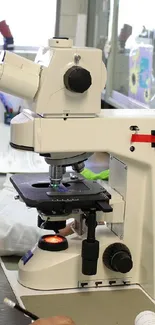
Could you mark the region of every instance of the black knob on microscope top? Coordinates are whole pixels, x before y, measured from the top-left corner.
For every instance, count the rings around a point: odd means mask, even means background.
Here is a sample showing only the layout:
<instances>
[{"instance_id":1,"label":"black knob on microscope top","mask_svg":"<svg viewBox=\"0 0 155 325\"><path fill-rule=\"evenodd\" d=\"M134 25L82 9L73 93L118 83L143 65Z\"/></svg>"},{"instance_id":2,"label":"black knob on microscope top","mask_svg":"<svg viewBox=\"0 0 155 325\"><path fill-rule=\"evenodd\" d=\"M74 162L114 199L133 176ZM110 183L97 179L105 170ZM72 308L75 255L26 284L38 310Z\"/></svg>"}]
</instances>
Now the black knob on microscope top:
<instances>
[{"instance_id":1,"label":"black knob on microscope top","mask_svg":"<svg viewBox=\"0 0 155 325\"><path fill-rule=\"evenodd\" d=\"M83 93L89 89L92 83L92 80L91 75L89 71L79 66L72 66L71 68L67 70L64 76L64 83L66 88L70 91L78 93Z\"/></svg>"},{"instance_id":2,"label":"black knob on microscope top","mask_svg":"<svg viewBox=\"0 0 155 325\"><path fill-rule=\"evenodd\" d=\"M127 273L132 269L133 265L132 257L130 252L127 246L123 244L119 243L114 243L107 247L103 255L103 262L107 268L116 272L125 273Z\"/></svg>"}]
</instances>

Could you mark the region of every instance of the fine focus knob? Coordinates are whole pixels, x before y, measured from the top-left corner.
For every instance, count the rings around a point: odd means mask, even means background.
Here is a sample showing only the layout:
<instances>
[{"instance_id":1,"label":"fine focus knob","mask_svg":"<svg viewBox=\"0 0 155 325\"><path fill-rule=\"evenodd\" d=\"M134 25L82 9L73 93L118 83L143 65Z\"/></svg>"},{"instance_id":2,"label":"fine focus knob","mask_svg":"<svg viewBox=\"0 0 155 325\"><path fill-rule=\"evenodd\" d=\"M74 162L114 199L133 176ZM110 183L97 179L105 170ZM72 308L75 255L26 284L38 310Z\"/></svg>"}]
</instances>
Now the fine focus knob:
<instances>
[{"instance_id":1,"label":"fine focus knob","mask_svg":"<svg viewBox=\"0 0 155 325\"><path fill-rule=\"evenodd\" d=\"M69 70L68 69L64 76L64 83L66 88L70 91L78 93L83 93L89 89L92 83L92 81L91 76L89 71L81 67L76 66L72 66Z\"/></svg>"},{"instance_id":2,"label":"fine focus knob","mask_svg":"<svg viewBox=\"0 0 155 325\"><path fill-rule=\"evenodd\" d=\"M132 257L130 252L128 248L124 244L118 243L114 243L107 247L103 255L103 262L107 268L116 272L125 273L127 273L132 269L133 265Z\"/></svg>"}]
</instances>

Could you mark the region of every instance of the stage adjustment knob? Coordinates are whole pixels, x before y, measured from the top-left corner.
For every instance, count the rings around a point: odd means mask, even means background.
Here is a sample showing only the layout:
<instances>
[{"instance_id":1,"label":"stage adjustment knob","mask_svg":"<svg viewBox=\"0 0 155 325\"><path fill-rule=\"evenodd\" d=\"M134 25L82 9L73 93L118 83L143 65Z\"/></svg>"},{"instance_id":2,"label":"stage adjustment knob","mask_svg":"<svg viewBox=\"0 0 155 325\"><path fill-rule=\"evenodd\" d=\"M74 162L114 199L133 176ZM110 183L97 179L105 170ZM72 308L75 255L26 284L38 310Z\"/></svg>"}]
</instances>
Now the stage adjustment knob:
<instances>
[{"instance_id":1,"label":"stage adjustment knob","mask_svg":"<svg viewBox=\"0 0 155 325\"><path fill-rule=\"evenodd\" d=\"M66 88L70 91L78 93L83 93L89 89L92 83L92 81L91 76L89 71L81 67L77 66L72 66L71 68L67 70L64 76L64 83Z\"/></svg>"},{"instance_id":2,"label":"stage adjustment knob","mask_svg":"<svg viewBox=\"0 0 155 325\"><path fill-rule=\"evenodd\" d=\"M127 273L132 269L133 265L132 257L128 247L123 244L119 243L114 243L107 247L103 255L103 262L104 264L107 268L116 272L125 273Z\"/></svg>"}]
</instances>

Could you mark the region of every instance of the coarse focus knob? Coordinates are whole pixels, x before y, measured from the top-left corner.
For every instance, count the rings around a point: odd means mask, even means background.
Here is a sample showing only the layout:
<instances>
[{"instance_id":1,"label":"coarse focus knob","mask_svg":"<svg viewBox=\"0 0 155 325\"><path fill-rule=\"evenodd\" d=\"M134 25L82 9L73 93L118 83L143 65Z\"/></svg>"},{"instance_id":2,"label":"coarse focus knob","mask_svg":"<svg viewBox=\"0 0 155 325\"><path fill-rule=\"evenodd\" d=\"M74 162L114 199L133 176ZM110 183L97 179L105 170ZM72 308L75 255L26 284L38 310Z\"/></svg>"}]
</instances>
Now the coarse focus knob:
<instances>
[{"instance_id":1,"label":"coarse focus knob","mask_svg":"<svg viewBox=\"0 0 155 325\"><path fill-rule=\"evenodd\" d=\"M81 67L77 66L74 66L67 70L67 71L64 76L64 83L66 88L70 91L78 93L83 93L89 89L92 83L92 79L89 71Z\"/></svg>"},{"instance_id":2,"label":"coarse focus knob","mask_svg":"<svg viewBox=\"0 0 155 325\"><path fill-rule=\"evenodd\" d=\"M114 243L107 247L103 254L103 262L104 264L107 268L116 272L125 273L127 273L132 269L133 265L132 257L128 247L123 244L119 243Z\"/></svg>"}]
</instances>

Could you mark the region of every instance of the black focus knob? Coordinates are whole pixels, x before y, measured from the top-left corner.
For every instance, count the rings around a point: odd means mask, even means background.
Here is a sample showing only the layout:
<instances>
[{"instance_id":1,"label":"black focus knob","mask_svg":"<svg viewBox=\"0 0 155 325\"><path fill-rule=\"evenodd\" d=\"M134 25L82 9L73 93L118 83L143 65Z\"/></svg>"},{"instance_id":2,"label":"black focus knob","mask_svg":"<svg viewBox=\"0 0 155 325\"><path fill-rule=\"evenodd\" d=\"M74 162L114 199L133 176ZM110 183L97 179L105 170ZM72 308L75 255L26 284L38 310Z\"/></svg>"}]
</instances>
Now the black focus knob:
<instances>
[{"instance_id":1,"label":"black focus knob","mask_svg":"<svg viewBox=\"0 0 155 325\"><path fill-rule=\"evenodd\" d=\"M116 272L125 273L127 273L132 269L133 265L132 257L130 252L127 246L123 244L119 243L114 243L107 247L103 255L103 262L107 268Z\"/></svg>"},{"instance_id":2,"label":"black focus knob","mask_svg":"<svg viewBox=\"0 0 155 325\"><path fill-rule=\"evenodd\" d=\"M67 70L67 71L64 76L64 83L66 88L70 91L78 93L83 93L89 89L92 83L92 80L91 75L89 71L81 67L77 66L74 66Z\"/></svg>"}]
</instances>

